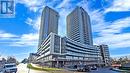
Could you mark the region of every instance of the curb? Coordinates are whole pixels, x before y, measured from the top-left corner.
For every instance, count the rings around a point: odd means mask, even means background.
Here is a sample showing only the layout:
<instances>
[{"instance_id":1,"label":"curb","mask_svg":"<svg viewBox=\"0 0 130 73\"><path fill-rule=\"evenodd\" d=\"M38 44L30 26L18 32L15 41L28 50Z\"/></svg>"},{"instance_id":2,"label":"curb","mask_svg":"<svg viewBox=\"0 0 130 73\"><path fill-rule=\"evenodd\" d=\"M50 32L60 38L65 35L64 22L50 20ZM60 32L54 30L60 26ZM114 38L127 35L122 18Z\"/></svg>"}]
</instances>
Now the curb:
<instances>
[{"instance_id":1,"label":"curb","mask_svg":"<svg viewBox=\"0 0 130 73\"><path fill-rule=\"evenodd\" d=\"M126 70L121 70L116 68L112 68L113 71L124 72L130 72L130 71Z\"/></svg>"}]
</instances>

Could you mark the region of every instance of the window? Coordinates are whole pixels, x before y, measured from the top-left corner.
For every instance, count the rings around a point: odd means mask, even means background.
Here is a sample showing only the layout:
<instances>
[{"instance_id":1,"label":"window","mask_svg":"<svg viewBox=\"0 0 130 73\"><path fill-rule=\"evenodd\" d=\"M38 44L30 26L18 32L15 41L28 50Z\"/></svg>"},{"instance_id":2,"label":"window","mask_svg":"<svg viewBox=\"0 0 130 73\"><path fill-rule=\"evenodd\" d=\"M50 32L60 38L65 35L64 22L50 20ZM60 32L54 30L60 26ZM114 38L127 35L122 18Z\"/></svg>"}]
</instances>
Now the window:
<instances>
[{"instance_id":1,"label":"window","mask_svg":"<svg viewBox=\"0 0 130 73\"><path fill-rule=\"evenodd\" d=\"M56 53L60 53L60 37L58 36L53 37L55 38L54 45L54 52Z\"/></svg>"}]
</instances>

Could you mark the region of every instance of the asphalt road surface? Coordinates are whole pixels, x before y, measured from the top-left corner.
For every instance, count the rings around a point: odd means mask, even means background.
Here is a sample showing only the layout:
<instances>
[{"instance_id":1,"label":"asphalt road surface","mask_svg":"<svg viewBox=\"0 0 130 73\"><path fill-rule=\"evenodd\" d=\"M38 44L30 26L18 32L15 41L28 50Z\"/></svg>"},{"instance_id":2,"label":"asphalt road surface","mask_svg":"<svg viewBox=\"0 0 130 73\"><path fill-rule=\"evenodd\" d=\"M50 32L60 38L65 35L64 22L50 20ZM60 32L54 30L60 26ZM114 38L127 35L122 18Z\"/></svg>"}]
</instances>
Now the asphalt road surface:
<instances>
[{"instance_id":1,"label":"asphalt road surface","mask_svg":"<svg viewBox=\"0 0 130 73\"><path fill-rule=\"evenodd\" d=\"M120 73L122 72L118 72L110 70L107 68L99 68L98 70L94 70L90 72L87 73Z\"/></svg>"},{"instance_id":2,"label":"asphalt road surface","mask_svg":"<svg viewBox=\"0 0 130 73\"><path fill-rule=\"evenodd\" d=\"M27 64L22 64L22 63L18 65L17 68L18 69L17 73L49 73L45 71L40 71L29 69L27 68ZM100 68L97 70L93 70L90 72L65 72L68 73L120 73L122 72L118 72L110 70L107 68ZM1 71L0 73L2 73ZM60 73L62 73L61 71ZM64 73L64 72L63 71L63 73Z\"/></svg>"},{"instance_id":3,"label":"asphalt road surface","mask_svg":"<svg viewBox=\"0 0 130 73\"><path fill-rule=\"evenodd\" d=\"M120 72L113 71L108 69L110 68L100 68L97 70L92 70L89 72L83 72L71 71L65 71L67 70L60 72L52 72L55 73L122 73Z\"/></svg>"},{"instance_id":4,"label":"asphalt road surface","mask_svg":"<svg viewBox=\"0 0 130 73\"><path fill-rule=\"evenodd\" d=\"M40 71L29 69L27 68L27 64L24 64L22 63L18 65L17 68L18 69L17 73L49 73L45 71Z\"/></svg>"}]
</instances>

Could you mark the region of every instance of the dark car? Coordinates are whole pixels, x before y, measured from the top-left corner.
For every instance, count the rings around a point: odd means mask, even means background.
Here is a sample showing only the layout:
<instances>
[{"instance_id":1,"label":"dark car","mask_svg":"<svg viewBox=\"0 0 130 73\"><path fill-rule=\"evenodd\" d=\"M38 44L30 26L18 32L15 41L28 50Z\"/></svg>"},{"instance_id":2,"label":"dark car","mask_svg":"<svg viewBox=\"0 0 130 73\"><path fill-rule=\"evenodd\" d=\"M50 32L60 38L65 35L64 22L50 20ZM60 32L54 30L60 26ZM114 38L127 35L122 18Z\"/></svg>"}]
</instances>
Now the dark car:
<instances>
[{"instance_id":1,"label":"dark car","mask_svg":"<svg viewBox=\"0 0 130 73\"><path fill-rule=\"evenodd\" d=\"M97 70L97 67L95 66L91 66L91 70Z\"/></svg>"},{"instance_id":2,"label":"dark car","mask_svg":"<svg viewBox=\"0 0 130 73\"><path fill-rule=\"evenodd\" d=\"M85 72L90 71L90 67L89 67L86 65L69 65L64 67L68 70L75 71Z\"/></svg>"},{"instance_id":3,"label":"dark car","mask_svg":"<svg viewBox=\"0 0 130 73\"><path fill-rule=\"evenodd\" d=\"M86 71L90 71L90 68L86 65L77 65L77 71L86 72Z\"/></svg>"},{"instance_id":4,"label":"dark car","mask_svg":"<svg viewBox=\"0 0 130 73\"><path fill-rule=\"evenodd\" d=\"M113 70L112 66L111 68L110 66L109 70Z\"/></svg>"}]
</instances>

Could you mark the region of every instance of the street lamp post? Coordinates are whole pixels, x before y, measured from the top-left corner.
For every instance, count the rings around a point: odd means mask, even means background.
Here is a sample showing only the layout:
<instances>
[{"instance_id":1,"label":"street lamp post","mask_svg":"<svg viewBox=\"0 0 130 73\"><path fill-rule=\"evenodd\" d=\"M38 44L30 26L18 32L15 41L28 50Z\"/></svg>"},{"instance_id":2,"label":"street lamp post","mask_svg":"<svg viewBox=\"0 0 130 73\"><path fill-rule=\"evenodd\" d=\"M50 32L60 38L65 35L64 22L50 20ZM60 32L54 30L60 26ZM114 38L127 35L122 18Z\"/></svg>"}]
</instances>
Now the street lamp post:
<instances>
[{"instance_id":1,"label":"street lamp post","mask_svg":"<svg viewBox=\"0 0 130 73\"><path fill-rule=\"evenodd\" d=\"M28 73L30 73L30 68L29 66Z\"/></svg>"},{"instance_id":2,"label":"street lamp post","mask_svg":"<svg viewBox=\"0 0 130 73\"><path fill-rule=\"evenodd\" d=\"M30 73L30 66L27 67L29 67L28 72L29 73ZM30 59L28 64L29 66L30 61Z\"/></svg>"}]
</instances>

